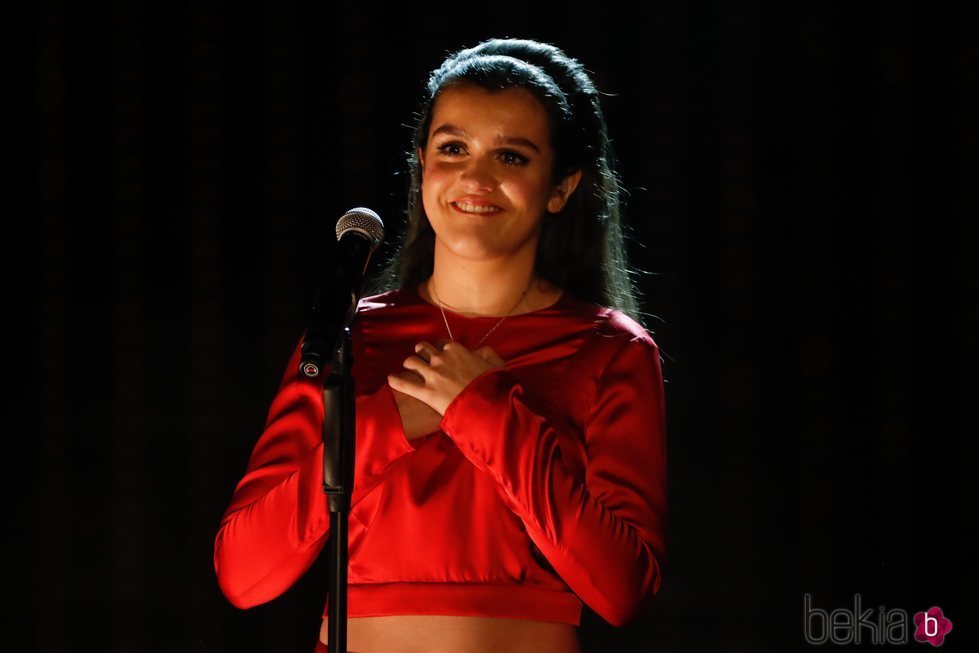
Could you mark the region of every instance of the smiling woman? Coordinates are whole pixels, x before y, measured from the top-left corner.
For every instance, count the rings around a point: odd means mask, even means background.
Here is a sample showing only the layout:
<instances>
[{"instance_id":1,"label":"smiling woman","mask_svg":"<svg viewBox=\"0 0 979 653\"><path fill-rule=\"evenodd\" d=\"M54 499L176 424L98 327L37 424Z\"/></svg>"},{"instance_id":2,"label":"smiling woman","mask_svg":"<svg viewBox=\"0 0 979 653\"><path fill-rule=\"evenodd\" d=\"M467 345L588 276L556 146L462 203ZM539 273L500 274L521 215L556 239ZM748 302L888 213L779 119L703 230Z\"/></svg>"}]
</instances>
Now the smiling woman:
<instances>
[{"instance_id":1,"label":"smiling woman","mask_svg":"<svg viewBox=\"0 0 979 653\"><path fill-rule=\"evenodd\" d=\"M422 193L425 212L437 236L435 243L435 269L444 270L466 267L477 272L470 282L496 274L510 275L516 284L533 270L543 215L560 211L581 180L580 169L554 185L552 172L555 156L552 148L548 111L529 91L518 87L491 92L473 84L450 87L440 94L433 109L432 132L425 149L419 148L418 156L422 171ZM447 279L440 283L445 301L477 298L472 288L461 288ZM485 284L476 283L476 291Z\"/></svg>"},{"instance_id":2,"label":"smiling woman","mask_svg":"<svg viewBox=\"0 0 979 653\"><path fill-rule=\"evenodd\" d=\"M357 384L356 463L349 536L348 649L362 653L521 651L578 653L577 629L584 604L613 625L626 624L659 591L666 552L666 459L664 399L658 347L640 322L623 252L619 221L618 181L597 91L581 65L551 44L509 39L488 41L450 56L428 79L408 163L413 177L408 203L408 229L401 247L359 308L353 325L354 373ZM234 605L246 608L277 598L308 569L331 535L322 479L322 395L314 384L298 375L302 341L295 348L263 431L216 536L214 561L220 587ZM327 623L324 618L318 650L325 650Z\"/></svg>"}]
</instances>

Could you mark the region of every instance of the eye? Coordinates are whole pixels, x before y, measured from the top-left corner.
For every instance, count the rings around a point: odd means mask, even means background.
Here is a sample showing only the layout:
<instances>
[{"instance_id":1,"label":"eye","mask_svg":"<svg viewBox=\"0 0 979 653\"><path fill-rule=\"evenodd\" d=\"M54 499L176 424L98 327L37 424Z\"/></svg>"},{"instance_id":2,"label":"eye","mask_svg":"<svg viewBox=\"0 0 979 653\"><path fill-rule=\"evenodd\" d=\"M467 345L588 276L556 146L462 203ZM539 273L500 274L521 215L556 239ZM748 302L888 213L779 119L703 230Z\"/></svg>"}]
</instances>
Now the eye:
<instances>
[{"instance_id":1,"label":"eye","mask_svg":"<svg viewBox=\"0 0 979 653\"><path fill-rule=\"evenodd\" d=\"M525 165L528 161L528 159L522 155L514 151L505 151L501 153L501 158L506 165L519 166Z\"/></svg>"},{"instance_id":2,"label":"eye","mask_svg":"<svg viewBox=\"0 0 979 653\"><path fill-rule=\"evenodd\" d=\"M451 141L436 147L437 151L448 156L454 156L460 154L462 149L462 143Z\"/></svg>"}]
</instances>

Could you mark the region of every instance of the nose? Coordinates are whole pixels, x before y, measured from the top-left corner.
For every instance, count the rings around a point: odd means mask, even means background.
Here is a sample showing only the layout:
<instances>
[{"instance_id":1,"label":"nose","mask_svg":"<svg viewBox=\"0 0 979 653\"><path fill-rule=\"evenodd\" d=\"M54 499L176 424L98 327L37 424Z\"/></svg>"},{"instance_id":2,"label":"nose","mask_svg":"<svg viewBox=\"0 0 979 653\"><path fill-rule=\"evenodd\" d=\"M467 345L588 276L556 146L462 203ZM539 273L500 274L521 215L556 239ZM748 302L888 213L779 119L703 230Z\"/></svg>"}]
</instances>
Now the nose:
<instances>
[{"instance_id":1,"label":"nose","mask_svg":"<svg viewBox=\"0 0 979 653\"><path fill-rule=\"evenodd\" d=\"M481 157L472 156L467 159L460 174L460 181L464 187L471 191L492 191L496 186L496 180L489 163Z\"/></svg>"}]
</instances>

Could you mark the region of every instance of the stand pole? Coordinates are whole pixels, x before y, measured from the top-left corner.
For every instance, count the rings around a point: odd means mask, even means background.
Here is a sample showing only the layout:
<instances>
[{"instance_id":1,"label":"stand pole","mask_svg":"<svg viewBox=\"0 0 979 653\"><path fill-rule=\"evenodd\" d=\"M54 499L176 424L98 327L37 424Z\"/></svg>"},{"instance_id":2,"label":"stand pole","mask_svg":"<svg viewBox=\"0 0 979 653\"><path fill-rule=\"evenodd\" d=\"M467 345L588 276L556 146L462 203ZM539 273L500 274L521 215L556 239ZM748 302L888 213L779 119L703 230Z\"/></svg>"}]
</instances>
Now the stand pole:
<instances>
[{"instance_id":1,"label":"stand pole","mask_svg":"<svg viewBox=\"0 0 979 653\"><path fill-rule=\"evenodd\" d=\"M325 412L323 426L324 458L323 462L324 478L323 489L326 494L330 517L330 534L328 543L329 583L328 647L330 652L346 651L347 625L348 526L354 475L356 407L354 390L352 342L350 328L345 326L329 377L324 382L323 396Z\"/></svg>"}]
</instances>

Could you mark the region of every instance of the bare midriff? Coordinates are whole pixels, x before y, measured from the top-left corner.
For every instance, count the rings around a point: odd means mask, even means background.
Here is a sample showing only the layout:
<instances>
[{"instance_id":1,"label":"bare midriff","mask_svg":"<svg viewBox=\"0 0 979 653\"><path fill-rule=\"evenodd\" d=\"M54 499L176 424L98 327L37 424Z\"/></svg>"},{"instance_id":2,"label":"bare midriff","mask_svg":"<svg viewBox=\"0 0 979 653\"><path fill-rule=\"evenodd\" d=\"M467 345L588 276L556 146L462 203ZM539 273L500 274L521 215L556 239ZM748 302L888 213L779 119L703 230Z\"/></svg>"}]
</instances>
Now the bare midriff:
<instances>
[{"instance_id":1,"label":"bare midriff","mask_svg":"<svg viewBox=\"0 0 979 653\"><path fill-rule=\"evenodd\" d=\"M350 653L497 653L504 651L511 653L581 653L576 625L515 619L465 616L411 615L348 618L347 625L347 648ZM328 643L328 619L323 619L320 638L324 644Z\"/></svg>"}]
</instances>

